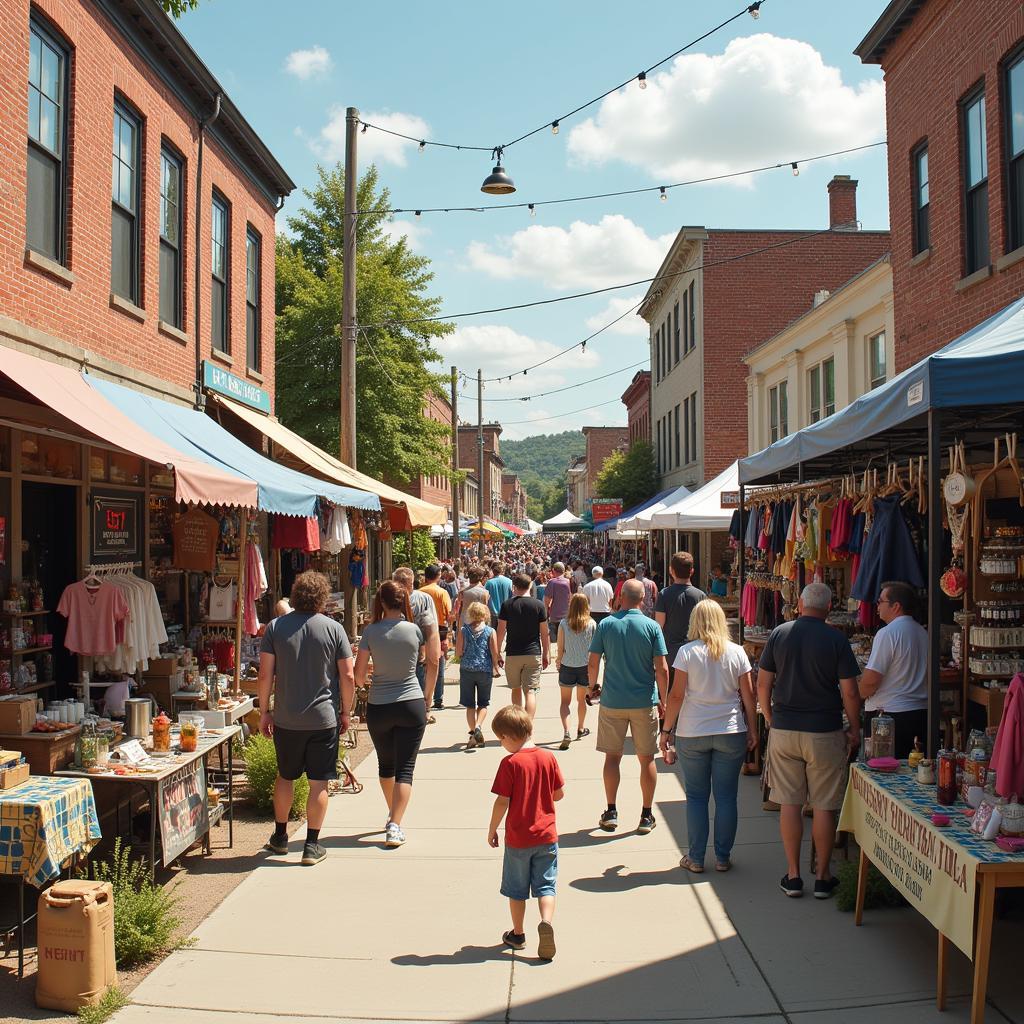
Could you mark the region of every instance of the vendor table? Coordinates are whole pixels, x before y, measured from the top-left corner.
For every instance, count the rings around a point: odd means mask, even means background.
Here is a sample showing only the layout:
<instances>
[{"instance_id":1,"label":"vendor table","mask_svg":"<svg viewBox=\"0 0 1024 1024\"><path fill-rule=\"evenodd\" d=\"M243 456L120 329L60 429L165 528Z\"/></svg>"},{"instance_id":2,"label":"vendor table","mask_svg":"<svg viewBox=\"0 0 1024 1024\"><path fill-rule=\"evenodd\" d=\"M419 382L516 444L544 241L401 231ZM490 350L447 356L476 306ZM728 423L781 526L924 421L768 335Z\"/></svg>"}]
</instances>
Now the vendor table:
<instances>
[{"instance_id":1,"label":"vendor table","mask_svg":"<svg viewBox=\"0 0 1024 1024\"><path fill-rule=\"evenodd\" d=\"M24 927L35 915L25 916L24 891L26 882L39 889L59 876L63 864L76 855L88 852L100 838L100 829L92 789L82 780L33 777L20 785L0 792L0 875L18 879L18 951L19 977L24 973Z\"/></svg>"},{"instance_id":2,"label":"vendor table","mask_svg":"<svg viewBox=\"0 0 1024 1024\"><path fill-rule=\"evenodd\" d=\"M921 785L906 766L891 774L875 772L860 764L853 765L839 825L840 830L854 833L861 850L859 866L855 924L861 925L869 862L874 865L938 931L937 984L937 1008L945 1009L948 951L951 941L975 962L971 1022L980 1024L984 1019L996 889L1024 887L1024 854L1010 854L971 832L962 802L948 808L937 803L935 785ZM936 810L952 818L950 826L938 827L929 820Z\"/></svg>"},{"instance_id":3,"label":"vendor table","mask_svg":"<svg viewBox=\"0 0 1024 1024\"><path fill-rule=\"evenodd\" d=\"M177 753L154 759L152 768L144 772L121 775L112 773L95 774L77 770L59 771L56 775L86 779L93 783L118 787L118 819L120 815L121 792L128 792L130 802L131 787L140 787L147 793L150 809L149 859L150 878L155 878L157 834L159 825L163 865L167 865L201 838L209 851L209 829L226 814L228 820L229 848L233 848L233 740L242 732L239 726L233 725L200 735L195 753ZM227 749L227 806L221 803L212 808L208 806L206 784L209 755L218 749L223 764L225 745Z\"/></svg>"}]
</instances>

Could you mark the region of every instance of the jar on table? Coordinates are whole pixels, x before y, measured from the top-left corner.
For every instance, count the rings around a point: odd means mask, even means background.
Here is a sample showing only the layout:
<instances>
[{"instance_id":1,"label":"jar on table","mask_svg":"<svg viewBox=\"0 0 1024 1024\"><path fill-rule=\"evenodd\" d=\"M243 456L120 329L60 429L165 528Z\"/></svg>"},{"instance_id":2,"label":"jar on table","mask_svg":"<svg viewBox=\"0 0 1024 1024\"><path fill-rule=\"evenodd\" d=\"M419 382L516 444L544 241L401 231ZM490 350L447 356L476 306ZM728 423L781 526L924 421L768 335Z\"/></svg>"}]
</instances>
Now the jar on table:
<instances>
[{"instance_id":1,"label":"jar on table","mask_svg":"<svg viewBox=\"0 0 1024 1024\"><path fill-rule=\"evenodd\" d=\"M956 751L943 749L939 751L937 758L937 802L944 805L951 805L955 803L957 794L956 768L957 764Z\"/></svg>"},{"instance_id":2,"label":"jar on table","mask_svg":"<svg viewBox=\"0 0 1024 1024\"><path fill-rule=\"evenodd\" d=\"M182 752L195 752L198 744L199 728L198 722L194 719L190 718L185 718L181 721L180 728L180 748Z\"/></svg>"},{"instance_id":3,"label":"jar on table","mask_svg":"<svg viewBox=\"0 0 1024 1024\"><path fill-rule=\"evenodd\" d=\"M168 716L162 710L154 719L152 724L153 734L153 750L156 752L168 752L170 749L170 728L171 722Z\"/></svg>"}]
</instances>

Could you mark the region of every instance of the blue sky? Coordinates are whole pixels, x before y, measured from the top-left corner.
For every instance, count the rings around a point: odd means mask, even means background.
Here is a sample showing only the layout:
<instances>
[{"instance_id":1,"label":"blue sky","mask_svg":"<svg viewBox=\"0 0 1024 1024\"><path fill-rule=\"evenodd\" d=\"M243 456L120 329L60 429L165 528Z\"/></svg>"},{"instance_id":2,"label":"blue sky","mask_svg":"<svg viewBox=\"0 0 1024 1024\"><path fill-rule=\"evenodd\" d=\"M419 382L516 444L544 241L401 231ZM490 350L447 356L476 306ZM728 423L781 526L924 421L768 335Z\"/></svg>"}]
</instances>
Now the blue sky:
<instances>
[{"instance_id":1,"label":"blue sky","mask_svg":"<svg viewBox=\"0 0 1024 1024\"><path fill-rule=\"evenodd\" d=\"M466 3L369 5L331 0L306 0L286 6L269 0L205 0L178 25L302 190L314 181L317 162L331 164L343 154L344 109L355 105L367 120L439 141L492 147L555 118L659 60L742 8L740 0L716 0L644 7L597 0L527 0L510 8ZM759 20L745 16L650 76L645 91L634 83L605 101L509 149L504 161L519 190L509 201L533 201L648 186L812 156L884 139L884 96L879 68L863 66L851 52L884 7L883 0L827 5L818 0L765 0ZM649 195L547 207L532 220L526 210L396 217L393 229L434 262L436 291L447 314L524 302L652 276L679 226L819 228L827 224L826 183L837 172L859 178L858 214L864 228L888 227L885 147L804 166L796 178L788 168L723 183L674 189L665 203ZM632 314L586 347L532 373L486 388L485 416L505 422L507 438L626 420L618 398L647 353L646 327ZM527 310L460 319L458 333L440 344L444 371L453 363L472 376L480 366L486 378L513 372L587 335L640 297L642 288ZM361 166L374 160L397 208L501 203L478 190L491 165L489 154L429 148L424 152L370 130L359 137ZM609 378L553 396L501 403L613 373ZM302 203L297 191L278 222Z\"/></svg>"}]
</instances>

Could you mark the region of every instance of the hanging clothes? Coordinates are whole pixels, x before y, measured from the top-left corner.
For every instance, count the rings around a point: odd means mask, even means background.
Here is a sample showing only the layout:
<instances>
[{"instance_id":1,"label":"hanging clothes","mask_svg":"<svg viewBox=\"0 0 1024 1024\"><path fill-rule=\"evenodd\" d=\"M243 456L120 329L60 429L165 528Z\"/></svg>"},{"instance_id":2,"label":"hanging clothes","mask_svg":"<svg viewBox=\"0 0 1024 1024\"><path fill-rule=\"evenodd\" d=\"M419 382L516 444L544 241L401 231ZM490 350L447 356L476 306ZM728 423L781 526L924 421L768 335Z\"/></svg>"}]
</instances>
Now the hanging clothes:
<instances>
[{"instance_id":1,"label":"hanging clothes","mask_svg":"<svg viewBox=\"0 0 1024 1024\"><path fill-rule=\"evenodd\" d=\"M172 524L173 550L172 563L174 567L192 571L211 572L215 570L217 545L220 526L216 519L197 509L191 509Z\"/></svg>"},{"instance_id":2,"label":"hanging clothes","mask_svg":"<svg viewBox=\"0 0 1024 1024\"><path fill-rule=\"evenodd\" d=\"M321 544L319 524L315 517L302 517L275 515L273 523L271 545L275 549L282 548L293 549L307 553L321 550Z\"/></svg>"},{"instance_id":3,"label":"hanging clothes","mask_svg":"<svg viewBox=\"0 0 1024 1024\"><path fill-rule=\"evenodd\" d=\"M873 503L874 519L863 548L860 568L851 593L852 598L873 604L878 598L883 583L887 580L901 580L919 589L926 585L911 532L904 516L899 494L883 498L876 498Z\"/></svg>"},{"instance_id":4,"label":"hanging clothes","mask_svg":"<svg viewBox=\"0 0 1024 1024\"><path fill-rule=\"evenodd\" d=\"M368 541L366 529L363 518L360 512L356 510L352 510L351 515L351 541L354 547L365 551L368 545Z\"/></svg>"},{"instance_id":5,"label":"hanging clothes","mask_svg":"<svg viewBox=\"0 0 1024 1024\"><path fill-rule=\"evenodd\" d=\"M236 615L236 606L238 588L236 582L232 581L222 585L218 584L215 578L210 589L208 619L214 622L230 622L234 620Z\"/></svg>"},{"instance_id":6,"label":"hanging clothes","mask_svg":"<svg viewBox=\"0 0 1024 1024\"><path fill-rule=\"evenodd\" d=\"M117 645L112 652L97 659L95 667L98 671L134 673L149 670L149 660L160 656L160 645L166 643L168 639L156 590L152 583L132 574L116 574L107 578L106 582L118 589L129 607L129 615L117 632Z\"/></svg>"},{"instance_id":7,"label":"hanging clothes","mask_svg":"<svg viewBox=\"0 0 1024 1024\"><path fill-rule=\"evenodd\" d=\"M129 614L129 607L120 591L109 583L104 581L86 583L82 581L69 585L63 592L56 610L68 620L64 646L73 653L85 655L99 655L112 653L117 646L116 625L125 621Z\"/></svg>"},{"instance_id":8,"label":"hanging clothes","mask_svg":"<svg viewBox=\"0 0 1024 1024\"><path fill-rule=\"evenodd\" d=\"M348 517L345 509L336 505L331 511L323 540L323 548L331 554L337 555L345 548L352 544L352 536L348 521Z\"/></svg>"},{"instance_id":9,"label":"hanging clothes","mask_svg":"<svg viewBox=\"0 0 1024 1024\"><path fill-rule=\"evenodd\" d=\"M991 758L990 769L996 773L996 789L1000 796L1009 797L1015 794L1019 797L1024 793L1024 674L1018 673L1013 678L1009 687Z\"/></svg>"},{"instance_id":10,"label":"hanging clothes","mask_svg":"<svg viewBox=\"0 0 1024 1024\"><path fill-rule=\"evenodd\" d=\"M255 540L250 539L247 544L246 551L245 590L243 613L243 627L246 634L256 636L261 628L255 603L266 593L268 586L262 555L259 545Z\"/></svg>"},{"instance_id":11,"label":"hanging clothes","mask_svg":"<svg viewBox=\"0 0 1024 1024\"><path fill-rule=\"evenodd\" d=\"M738 508L733 511L730 521L729 532L730 539L737 545L742 539L742 510Z\"/></svg>"}]
</instances>

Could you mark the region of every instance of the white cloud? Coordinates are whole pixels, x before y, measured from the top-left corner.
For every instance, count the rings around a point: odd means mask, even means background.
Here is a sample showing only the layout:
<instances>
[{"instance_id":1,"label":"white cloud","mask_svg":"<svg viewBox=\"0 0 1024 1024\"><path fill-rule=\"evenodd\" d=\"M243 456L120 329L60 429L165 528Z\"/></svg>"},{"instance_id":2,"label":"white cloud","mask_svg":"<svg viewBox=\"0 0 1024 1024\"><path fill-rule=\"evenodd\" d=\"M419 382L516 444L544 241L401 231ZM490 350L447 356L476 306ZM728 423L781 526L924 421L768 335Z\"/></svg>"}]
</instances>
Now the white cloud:
<instances>
[{"instance_id":1,"label":"white cloud","mask_svg":"<svg viewBox=\"0 0 1024 1024\"><path fill-rule=\"evenodd\" d=\"M393 242L397 241L400 237L405 237L408 247L415 250L421 250L426 237L432 232L418 221L400 220L393 220L382 225L382 230L386 238Z\"/></svg>"},{"instance_id":2,"label":"white cloud","mask_svg":"<svg viewBox=\"0 0 1024 1024\"><path fill-rule=\"evenodd\" d=\"M360 166L365 166L371 163L389 163L396 166L405 167L408 155L416 148L417 143L369 128L365 132L360 131L358 139L358 153ZM337 107L330 110L329 119L315 139L311 141L311 146L318 155L327 160L334 161L343 160L345 151L346 111L344 107ZM426 122L416 115L398 112L367 112L362 115L364 122L419 139L429 136L429 128Z\"/></svg>"},{"instance_id":3,"label":"white cloud","mask_svg":"<svg viewBox=\"0 0 1024 1024\"><path fill-rule=\"evenodd\" d=\"M616 160L642 168L658 181L675 181L745 170L751 167L857 146L885 137L884 84L868 79L852 86L844 83L839 69L825 64L821 54L806 42L763 34L732 40L721 55L696 54L679 56L665 71L648 76L646 91L630 86L605 98L595 115L576 126L569 135L569 152L577 163L600 165ZM752 184L749 177L734 179L734 184Z\"/></svg>"},{"instance_id":4,"label":"white cloud","mask_svg":"<svg viewBox=\"0 0 1024 1024\"><path fill-rule=\"evenodd\" d=\"M533 225L494 243L472 242L467 249L467 259L471 267L498 279L534 278L554 289L602 287L654 275L674 237L672 233L659 237L652 237L630 219L618 214L605 215L597 225L575 220L568 229L555 226Z\"/></svg>"},{"instance_id":5,"label":"white cloud","mask_svg":"<svg viewBox=\"0 0 1024 1024\"><path fill-rule=\"evenodd\" d=\"M331 70L333 63L330 53L323 47L315 44L312 48L296 50L288 54L285 63L285 70L289 73L302 80L307 80L315 76L325 74Z\"/></svg>"},{"instance_id":6,"label":"white cloud","mask_svg":"<svg viewBox=\"0 0 1024 1024\"><path fill-rule=\"evenodd\" d=\"M606 333L634 337L649 337L649 325L639 316L634 308L641 302L642 293L623 296L617 296L610 299L605 308L587 319L586 326L592 331L598 330L617 318L622 317L619 321L607 329Z\"/></svg>"}]
</instances>

